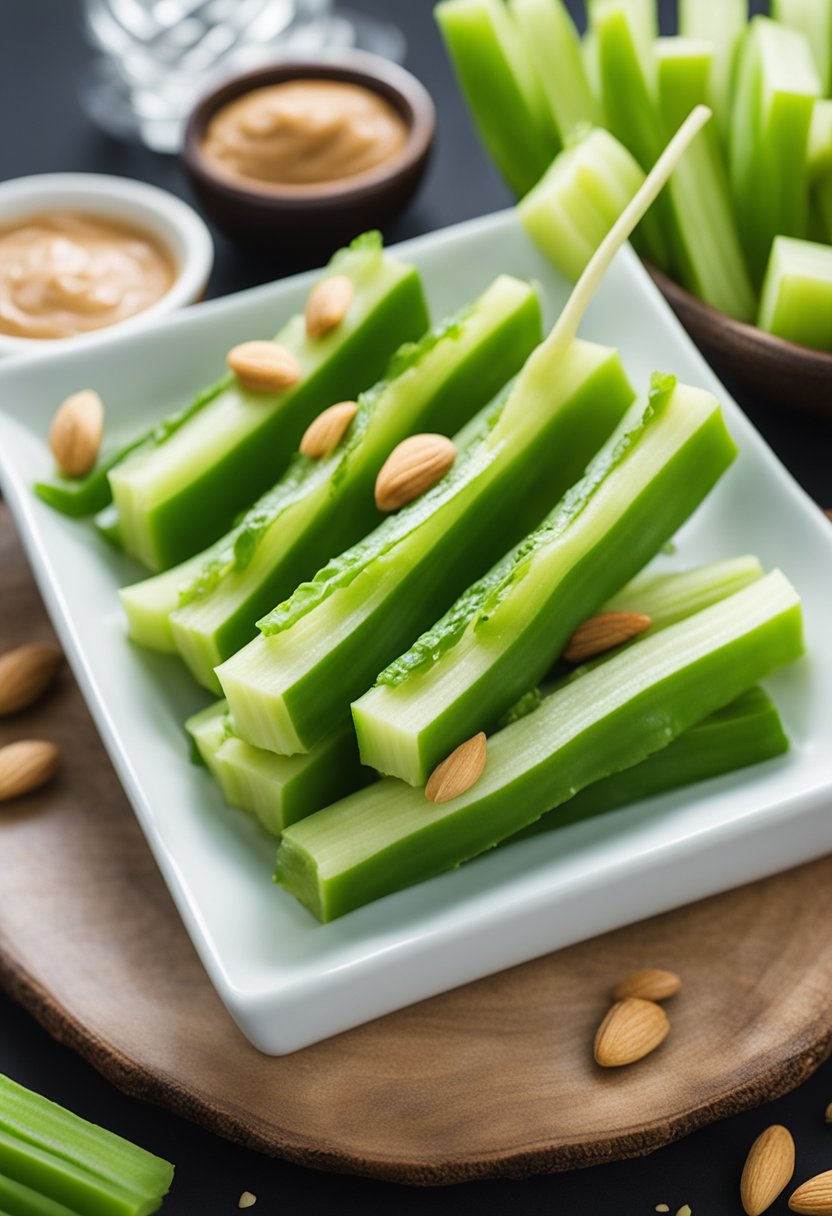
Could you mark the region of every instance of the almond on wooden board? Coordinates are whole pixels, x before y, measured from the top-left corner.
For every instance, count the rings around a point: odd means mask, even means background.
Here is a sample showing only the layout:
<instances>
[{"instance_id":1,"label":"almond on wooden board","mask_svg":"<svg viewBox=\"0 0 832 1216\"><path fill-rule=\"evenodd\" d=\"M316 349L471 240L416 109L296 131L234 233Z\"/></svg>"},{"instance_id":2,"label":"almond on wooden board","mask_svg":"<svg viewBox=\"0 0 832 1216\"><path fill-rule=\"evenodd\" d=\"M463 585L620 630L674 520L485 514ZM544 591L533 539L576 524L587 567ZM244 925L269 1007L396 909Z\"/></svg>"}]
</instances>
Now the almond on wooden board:
<instances>
[{"instance_id":1,"label":"almond on wooden board","mask_svg":"<svg viewBox=\"0 0 832 1216\"><path fill-rule=\"evenodd\" d=\"M461 744L443 761L434 770L425 786L425 796L427 800L436 804L443 803L462 794L474 786L484 772L487 761L487 741L484 732L479 733Z\"/></svg>"},{"instance_id":2,"label":"almond on wooden board","mask_svg":"<svg viewBox=\"0 0 832 1216\"><path fill-rule=\"evenodd\" d=\"M100 396L92 390L82 390L66 398L55 413L49 430L48 443L59 468L66 476L81 477L89 473L97 461L104 429L104 408Z\"/></svg>"},{"instance_id":3,"label":"almond on wooden board","mask_svg":"<svg viewBox=\"0 0 832 1216\"><path fill-rule=\"evenodd\" d=\"M832 1169L817 1175L805 1182L795 1190L789 1198L788 1205L790 1210L803 1216L832 1216Z\"/></svg>"},{"instance_id":4,"label":"almond on wooden board","mask_svg":"<svg viewBox=\"0 0 832 1216\"><path fill-rule=\"evenodd\" d=\"M746 1159L740 1183L740 1192L743 1209L748 1216L761 1216L774 1202L791 1180L795 1163L795 1146L790 1131L781 1125L771 1125L753 1143Z\"/></svg>"},{"instance_id":5,"label":"almond on wooden board","mask_svg":"<svg viewBox=\"0 0 832 1216\"><path fill-rule=\"evenodd\" d=\"M661 969L642 969L631 973L619 982L612 991L613 1000L619 1000L629 997L639 997L643 999L658 1002L665 1000L677 994L681 988L681 981L678 975L672 971Z\"/></svg>"},{"instance_id":6,"label":"almond on wooden board","mask_svg":"<svg viewBox=\"0 0 832 1216\"><path fill-rule=\"evenodd\" d=\"M596 1032L594 1047L595 1060L601 1067L618 1067L636 1062L655 1050L667 1036L670 1026L666 1013L661 1006L651 1001L630 997L613 1004Z\"/></svg>"},{"instance_id":7,"label":"almond on wooden board","mask_svg":"<svg viewBox=\"0 0 832 1216\"><path fill-rule=\"evenodd\" d=\"M49 643L33 643L22 645L0 656L0 717L21 711L35 702L46 690L54 678L63 660L63 653L57 645Z\"/></svg>"},{"instance_id":8,"label":"almond on wooden board","mask_svg":"<svg viewBox=\"0 0 832 1216\"><path fill-rule=\"evenodd\" d=\"M50 780L56 771L59 757L57 749L52 743L40 740L23 740L12 743L0 748L0 802L16 798L40 788Z\"/></svg>"},{"instance_id":9,"label":"almond on wooden board","mask_svg":"<svg viewBox=\"0 0 832 1216\"><path fill-rule=\"evenodd\" d=\"M322 411L312 422L306 430L299 445L302 454L314 459L320 459L330 454L337 447L350 425L358 410L358 404L353 401L345 401L333 405Z\"/></svg>"},{"instance_id":10,"label":"almond on wooden board","mask_svg":"<svg viewBox=\"0 0 832 1216\"><path fill-rule=\"evenodd\" d=\"M310 292L305 307L305 320L307 335L312 338L321 337L335 328L343 321L352 302L354 291L352 281L344 275L334 275L319 282Z\"/></svg>"},{"instance_id":11,"label":"almond on wooden board","mask_svg":"<svg viewBox=\"0 0 832 1216\"><path fill-rule=\"evenodd\" d=\"M594 616L585 621L576 629L563 652L563 656L568 662L576 663L584 662L632 639L649 629L652 623L651 618L645 614L634 612L609 612Z\"/></svg>"},{"instance_id":12,"label":"almond on wooden board","mask_svg":"<svg viewBox=\"0 0 832 1216\"><path fill-rule=\"evenodd\" d=\"M253 391L268 393L280 391L293 386L299 382L302 374L300 365L292 352L275 342L255 340L237 345L228 352L227 363L243 386Z\"/></svg>"},{"instance_id":13,"label":"almond on wooden board","mask_svg":"<svg viewBox=\"0 0 832 1216\"><path fill-rule=\"evenodd\" d=\"M394 511L414 500L437 483L452 466L456 458L456 448L450 439L440 434L425 433L412 436L399 443L390 454L378 474L375 485L375 501L379 510L387 512Z\"/></svg>"}]
</instances>

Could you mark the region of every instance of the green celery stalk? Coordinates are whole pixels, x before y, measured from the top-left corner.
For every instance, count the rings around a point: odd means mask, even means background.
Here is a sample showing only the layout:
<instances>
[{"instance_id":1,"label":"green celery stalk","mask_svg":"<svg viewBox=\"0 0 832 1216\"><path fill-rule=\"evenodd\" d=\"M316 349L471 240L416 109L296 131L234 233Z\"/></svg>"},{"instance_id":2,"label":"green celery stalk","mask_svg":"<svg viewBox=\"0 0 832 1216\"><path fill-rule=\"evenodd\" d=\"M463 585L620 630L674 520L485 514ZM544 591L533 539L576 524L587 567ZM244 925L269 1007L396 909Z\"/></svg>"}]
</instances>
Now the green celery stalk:
<instances>
[{"instance_id":1,"label":"green celery stalk","mask_svg":"<svg viewBox=\"0 0 832 1216\"><path fill-rule=\"evenodd\" d=\"M818 226L820 230L818 235L829 244L832 244L832 170L815 184L813 198L817 216Z\"/></svg>"},{"instance_id":2,"label":"green celery stalk","mask_svg":"<svg viewBox=\"0 0 832 1216\"><path fill-rule=\"evenodd\" d=\"M481 730L490 730L504 712L550 669L576 627L652 558L702 501L737 454L715 398L699 390L677 385L673 377L655 377L648 402L635 405L577 483L540 526L454 603L447 614L379 675L375 686L352 705L362 762L414 785L423 785L436 765L458 745Z\"/></svg>"},{"instance_id":3,"label":"green celery stalk","mask_svg":"<svg viewBox=\"0 0 832 1216\"><path fill-rule=\"evenodd\" d=\"M637 575L601 606L600 612L642 612L652 619L651 631L663 629L724 599L763 577L764 571L759 559L752 555L744 555L702 565L685 570L664 573L647 570Z\"/></svg>"},{"instance_id":4,"label":"green celery stalk","mask_svg":"<svg viewBox=\"0 0 832 1216\"><path fill-rule=\"evenodd\" d=\"M732 701L766 675L799 657L803 650L800 602L789 582L778 570L688 619L644 639L548 697L537 710L499 732L488 741L488 766L479 781L461 796L440 804L427 803L423 791L387 778L286 829L278 852L276 879L322 921L331 920L373 900L451 869L550 814L587 786L646 759L688 729Z\"/></svg>"},{"instance_id":5,"label":"green celery stalk","mask_svg":"<svg viewBox=\"0 0 832 1216\"><path fill-rule=\"evenodd\" d=\"M481 138L493 161L515 194L521 196L538 180L559 148L560 142L548 104L534 67L502 0L444 0L433 10L450 57Z\"/></svg>"},{"instance_id":6,"label":"green celery stalk","mask_svg":"<svg viewBox=\"0 0 832 1216\"><path fill-rule=\"evenodd\" d=\"M832 100L825 98L815 99L809 133L808 158L808 169L811 180L815 181L832 173Z\"/></svg>"},{"instance_id":7,"label":"green celery stalk","mask_svg":"<svg viewBox=\"0 0 832 1216\"><path fill-rule=\"evenodd\" d=\"M708 103L714 111L716 125L723 143L727 145L729 136L733 74L738 45L746 25L748 13L747 0L679 0L679 32L684 37L709 43L713 49L713 60L708 92Z\"/></svg>"},{"instance_id":8,"label":"green celery stalk","mask_svg":"<svg viewBox=\"0 0 832 1216\"><path fill-rule=\"evenodd\" d=\"M749 25L740 46L731 127L731 183L740 231L752 280L758 287L762 283L773 240L778 235L805 237L808 223L808 140L814 102L820 92L820 85L806 38L802 34L758 15Z\"/></svg>"},{"instance_id":9,"label":"green celery stalk","mask_svg":"<svg viewBox=\"0 0 832 1216\"><path fill-rule=\"evenodd\" d=\"M172 1165L114 1134L79 1117L0 1075L0 1201L13 1216L30 1212L39 1216L62 1216L67 1210L77 1216L147 1216L158 1209L173 1180Z\"/></svg>"},{"instance_id":10,"label":"green celery stalk","mask_svg":"<svg viewBox=\"0 0 832 1216\"><path fill-rule=\"evenodd\" d=\"M300 384L279 393L253 393L234 380L158 444L139 449L109 471L109 481L118 511L123 547L152 569L168 568L214 541L231 526L236 516L270 485L283 470L307 425L323 408L338 400L353 398L382 374L390 354L401 342L418 337L427 328L427 315L418 272L383 255L379 234L368 234L335 256L329 268L351 279L355 294L344 322L321 338L308 338L303 315L293 316L275 339L292 352L303 369Z\"/></svg>"},{"instance_id":11,"label":"green celery stalk","mask_svg":"<svg viewBox=\"0 0 832 1216\"><path fill-rule=\"evenodd\" d=\"M777 336L799 344L821 350L832 351L832 246L779 236L774 241L764 284L758 321L760 328Z\"/></svg>"},{"instance_id":12,"label":"green celery stalk","mask_svg":"<svg viewBox=\"0 0 832 1216\"><path fill-rule=\"evenodd\" d=\"M508 7L544 90L555 124L563 140L568 142L579 129L586 125L597 126L603 123L603 111L590 86L582 54L580 41L572 19L561 0L509 0Z\"/></svg>"},{"instance_id":13,"label":"green celery stalk","mask_svg":"<svg viewBox=\"0 0 832 1216\"><path fill-rule=\"evenodd\" d=\"M473 304L431 331L417 343L406 343L393 357L383 379L359 398L360 409L343 440L328 458L314 460L298 454L280 481L253 505L231 532L200 556L180 566L178 579L169 571L120 592L131 637L137 640L149 634L158 647L167 645L168 634L198 682L215 691L218 687L213 669L256 635L256 620L317 571L331 555L356 542L383 519L374 504L373 487L377 473L392 448L414 430L453 434L516 373L542 336L540 306L535 289L509 276L500 276Z\"/></svg>"},{"instance_id":14,"label":"green celery stalk","mask_svg":"<svg viewBox=\"0 0 832 1216\"><path fill-rule=\"evenodd\" d=\"M814 60L823 94L828 96L832 87L832 0L772 0L771 15L773 19L800 32L805 36Z\"/></svg>"}]
</instances>

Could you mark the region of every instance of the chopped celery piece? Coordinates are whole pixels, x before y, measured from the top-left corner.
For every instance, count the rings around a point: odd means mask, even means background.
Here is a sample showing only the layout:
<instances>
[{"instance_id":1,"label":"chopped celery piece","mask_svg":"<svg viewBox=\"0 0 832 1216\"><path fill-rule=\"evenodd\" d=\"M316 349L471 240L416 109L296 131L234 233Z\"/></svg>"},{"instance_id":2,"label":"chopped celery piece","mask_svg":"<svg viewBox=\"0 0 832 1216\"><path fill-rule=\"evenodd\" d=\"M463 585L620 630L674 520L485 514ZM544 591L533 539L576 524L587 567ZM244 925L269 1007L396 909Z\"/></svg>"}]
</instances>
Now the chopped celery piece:
<instances>
[{"instance_id":1,"label":"chopped celery piece","mask_svg":"<svg viewBox=\"0 0 832 1216\"><path fill-rule=\"evenodd\" d=\"M820 235L828 244L832 244L832 171L817 182L814 189L814 200L816 208L819 226L821 230Z\"/></svg>"},{"instance_id":2,"label":"chopped celery piece","mask_svg":"<svg viewBox=\"0 0 832 1216\"><path fill-rule=\"evenodd\" d=\"M30 1212L42 1216L63 1216L64 1211L79 1216L146 1216L158 1210L174 1176L172 1165L114 1134L83 1119L0 1075L0 1204L14 1216Z\"/></svg>"},{"instance_id":3,"label":"chopped celery piece","mask_svg":"<svg viewBox=\"0 0 832 1216\"><path fill-rule=\"evenodd\" d=\"M275 339L295 355L303 371L299 384L278 393L252 393L234 380L160 443L139 449L112 469L108 477L119 515L123 547L152 569L164 569L193 555L228 529L241 511L280 476L311 418L335 401L354 397L382 374L388 358L398 344L423 334L428 322L419 276L414 269L384 256L380 242L364 238L335 256L329 266L352 281L355 294L344 322L321 338L307 337L303 314L292 317Z\"/></svg>"},{"instance_id":4,"label":"chopped celery piece","mask_svg":"<svg viewBox=\"0 0 832 1216\"><path fill-rule=\"evenodd\" d=\"M817 69L822 93L828 96L832 85L832 0L772 0L771 16L777 21L805 35Z\"/></svg>"},{"instance_id":5,"label":"chopped celery piece","mask_svg":"<svg viewBox=\"0 0 832 1216\"><path fill-rule=\"evenodd\" d=\"M718 402L706 392L677 385L672 377L656 377L648 402L635 405L577 483L538 528L451 607L445 616L379 675L376 685L352 705L362 762L414 785L424 784L434 767L466 738L493 727L501 715L549 670L577 626L650 560L696 508L733 460L737 450L725 427Z\"/></svg>"},{"instance_id":6,"label":"chopped celery piece","mask_svg":"<svg viewBox=\"0 0 832 1216\"><path fill-rule=\"evenodd\" d=\"M205 560L203 552L161 573L120 589L119 596L128 624L128 633L131 640L146 648L164 653L178 654L170 615L178 603L180 592L196 578Z\"/></svg>"},{"instance_id":7,"label":"chopped celery piece","mask_svg":"<svg viewBox=\"0 0 832 1216\"><path fill-rule=\"evenodd\" d=\"M558 130L564 142L570 140L577 129L585 125L600 125L603 121L602 107L591 90L581 50L580 40L572 19L561 0L509 0L509 9L525 45L529 57L536 69Z\"/></svg>"},{"instance_id":8,"label":"chopped celery piece","mask_svg":"<svg viewBox=\"0 0 832 1216\"><path fill-rule=\"evenodd\" d=\"M723 142L727 143L730 125L732 81L737 48L747 22L748 8L747 0L679 0L679 32L684 37L707 42L713 47L713 60L708 92L708 101L714 111L716 124Z\"/></svg>"},{"instance_id":9,"label":"chopped celery piece","mask_svg":"<svg viewBox=\"0 0 832 1216\"><path fill-rule=\"evenodd\" d=\"M749 554L703 565L679 572L661 573L647 571L639 574L602 605L600 612L636 611L650 616L652 631L665 628L731 595L763 577L764 571L758 558Z\"/></svg>"},{"instance_id":10,"label":"chopped celery piece","mask_svg":"<svg viewBox=\"0 0 832 1216\"><path fill-rule=\"evenodd\" d=\"M819 98L814 103L809 134L808 159L809 175L813 181L832 173L832 100L825 98Z\"/></svg>"},{"instance_id":11,"label":"chopped celery piece","mask_svg":"<svg viewBox=\"0 0 832 1216\"><path fill-rule=\"evenodd\" d=\"M314 460L298 454L283 478L246 513L232 531L203 554L200 561L191 558L176 580L171 570L121 592L132 636L148 633L149 596L158 621L152 631L154 637L167 638L167 616L177 649L197 680L210 689L218 689L214 668L255 636L257 619L287 596L329 559L374 528L382 518L374 505L373 486L379 469L393 447L413 430L453 434L517 372L542 336L540 306L535 289L509 276L500 276L469 308L432 330L419 342L405 344L394 356L384 378L359 398L360 409L343 440L329 457Z\"/></svg>"},{"instance_id":12,"label":"chopped celery piece","mask_svg":"<svg viewBox=\"0 0 832 1216\"><path fill-rule=\"evenodd\" d=\"M389 777L286 829L278 852L276 879L322 921L329 921L375 899L448 870L496 845L556 809L589 785L640 762L737 697L769 673L799 657L803 650L799 596L778 570L715 605L639 642L546 698L539 708L490 738L486 771L473 788L441 805L427 802L423 792Z\"/></svg>"},{"instance_id":13,"label":"chopped celery piece","mask_svg":"<svg viewBox=\"0 0 832 1216\"><path fill-rule=\"evenodd\" d=\"M502 0L442 0L434 12L462 89L484 144L495 164L514 193L522 196L541 176L559 147L559 140L546 98L534 67Z\"/></svg>"},{"instance_id":14,"label":"chopped celery piece","mask_svg":"<svg viewBox=\"0 0 832 1216\"><path fill-rule=\"evenodd\" d=\"M832 246L779 236L774 241L763 290L758 322L761 329L792 342L821 350L832 351Z\"/></svg>"},{"instance_id":15,"label":"chopped celery piece","mask_svg":"<svg viewBox=\"0 0 832 1216\"><path fill-rule=\"evenodd\" d=\"M218 776L214 766L214 758L221 745L232 732L230 713L226 701L220 700L193 714L184 724L190 741L192 762L206 766L214 777Z\"/></svg>"},{"instance_id":16,"label":"chopped celery piece","mask_svg":"<svg viewBox=\"0 0 832 1216\"><path fill-rule=\"evenodd\" d=\"M658 7L655 0L588 0L586 5L589 23L594 24L606 7L619 7L626 12L636 34L638 45L642 52L659 35L658 20Z\"/></svg>"},{"instance_id":17,"label":"chopped celery piece","mask_svg":"<svg viewBox=\"0 0 832 1216\"><path fill-rule=\"evenodd\" d=\"M814 101L820 92L820 84L805 36L759 15L750 22L741 44L738 58L731 128L731 181L740 232L754 285L760 286L775 236L805 237L808 219L808 186L807 145Z\"/></svg>"},{"instance_id":18,"label":"chopped celery piece","mask_svg":"<svg viewBox=\"0 0 832 1216\"><path fill-rule=\"evenodd\" d=\"M518 205L517 214L526 231L552 263L570 280L576 281L616 219L643 184L645 174L627 149L605 130L598 128L588 132L580 141L558 154L548 171Z\"/></svg>"}]
</instances>

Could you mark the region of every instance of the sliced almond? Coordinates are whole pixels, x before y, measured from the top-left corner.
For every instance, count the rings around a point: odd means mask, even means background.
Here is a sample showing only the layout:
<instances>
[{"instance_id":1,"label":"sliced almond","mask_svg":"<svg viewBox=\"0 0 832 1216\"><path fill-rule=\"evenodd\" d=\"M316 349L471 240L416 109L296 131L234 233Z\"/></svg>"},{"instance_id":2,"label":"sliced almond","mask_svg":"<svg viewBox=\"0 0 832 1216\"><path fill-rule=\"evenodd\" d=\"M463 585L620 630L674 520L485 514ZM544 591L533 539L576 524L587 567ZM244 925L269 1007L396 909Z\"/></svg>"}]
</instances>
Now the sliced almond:
<instances>
[{"instance_id":1,"label":"sliced almond","mask_svg":"<svg viewBox=\"0 0 832 1216\"><path fill-rule=\"evenodd\" d=\"M788 1204L790 1210L803 1216L832 1216L832 1170L817 1175L805 1182L795 1190L789 1199Z\"/></svg>"},{"instance_id":2,"label":"sliced almond","mask_svg":"<svg viewBox=\"0 0 832 1216\"><path fill-rule=\"evenodd\" d=\"M47 643L24 644L0 656L0 717L19 712L35 702L45 691L54 678L63 660L63 654L58 646Z\"/></svg>"},{"instance_id":3,"label":"sliced almond","mask_svg":"<svg viewBox=\"0 0 832 1216\"><path fill-rule=\"evenodd\" d=\"M318 338L336 328L344 319L352 302L354 290L351 280L344 275L334 275L318 283L311 291L307 299L305 310L305 320L307 333L310 338Z\"/></svg>"},{"instance_id":4,"label":"sliced almond","mask_svg":"<svg viewBox=\"0 0 832 1216\"><path fill-rule=\"evenodd\" d=\"M256 1202L256 1197L251 1191L244 1191L240 1196L238 1202L238 1208L243 1209L253 1206Z\"/></svg>"},{"instance_id":5,"label":"sliced almond","mask_svg":"<svg viewBox=\"0 0 832 1216\"><path fill-rule=\"evenodd\" d=\"M456 458L456 448L449 438L438 434L426 433L412 436L399 443L390 454L379 472L375 485L375 501L379 510L387 512L394 511L414 500L437 483L452 466Z\"/></svg>"},{"instance_id":6,"label":"sliced almond","mask_svg":"<svg viewBox=\"0 0 832 1216\"><path fill-rule=\"evenodd\" d=\"M425 787L425 796L428 801L438 804L451 800L473 787L482 775L486 767L487 757L487 743L485 734L480 732L460 745L443 761L435 768Z\"/></svg>"},{"instance_id":7,"label":"sliced almond","mask_svg":"<svg viewBox=\"0 0 832 1216\"><path fill-rule=\"evenodd\" d=\"M232 348L227 355L227 364L246 388L256 392L278 392L299 383L302 374L300 365L295 357L288 349L274 342L254 340L242 343Z\"/></svg>"},{"instance_id":8,"label":"sliced almond","mask_svg":"<svg viewBox=\"0 0 832 1216\"><path fill-rule=\"evenodd\" d=\"M621 1000L630 997L637 997L659 1003L677 994L681 988L681 981L678 975L671 971L659 969L643 969L632 973L620 981L613 990L612 995L615 1000Z\"/></svg>"},{"instance_id":9,"label":"sliced almond","mask_svg":"<svg viewBox=\"0 0 832 1216\"><path fill-rule=\"evenodd\" d=\"M825 1109L825 1122L832 1125L832 1103L829 1103Z\"/></svg>"},{"instance_id":10,"label":"sliced almond","mask_svg":"<svg viewBox=\"0 0 832 1216\"><path fill-rule=\"evenodd\" d=\"M313 460L327 456L338 446L350 425L358 410L358 404L353 401L345 401L330 406L317 416L305 431L300 443L300 452Z\"/></svg>"},{"instance_id":11,"label":"sliced almond","mask_svg":"<svg viewBox=\"0 0 832 1216\"><path fill-rule=\"evenodd\" d=\"M582 663L634 638L649 629L652 623L651 618L645 614L634 612L610 612L597 615L583 622L574 632L562 655L570 663Z\"/></svg>"},{"instance_id":12,"label":"sliced almond","mask_svg":"<svg viewBox=\"0 0 832 1216\"><path fill-rule=\"evenodd\" d=\"M71 477L81 477L89 473L97 461L104 429L104 408L100 396L92 390L82 390L66 398L56 412L51 424L48 437L49 445L61 472Z\"/></svg>"},{"instance_id":13,"label":"sliced almond","mask_svg":"<svg viewBox=\"0 0 832 1216\"><path fill-rule=\"evenodd\" d=\"M56 772L59 756L56 747L51 743L40 740L25 740L12 743L0 749L0 802L21 796L39 788L48 782Z\"/></svg>"},{"instance_id":14,"label":"sliced almond","mask_svg":"<svg viewBox=\"0 0 832 1216\"><path fill-rule=\"evenodd\" d=\"M790 1131L781 1125L771 1125L753 1143L747 1157L741 1178L740 1191L742 1205L747 1216L761 1216L774 1202L792 1178L795 1162L795 1146Z\"/></svg>"},{"instance_id":15,"label":"sliced almond","mask_svg":"<svg viewBox=\"0 0 832 1216\"><path fill-rule=\"evenodd\" d=\"M596 1062L603 1067L618 1067L632 1063L646 1056L658 1047L669 1033L670 1025L664 1009L656 1003L638 998L628 998L614 1003L600 1025L595 1037L594 1052Z\"/></svg>"}]
</instances>

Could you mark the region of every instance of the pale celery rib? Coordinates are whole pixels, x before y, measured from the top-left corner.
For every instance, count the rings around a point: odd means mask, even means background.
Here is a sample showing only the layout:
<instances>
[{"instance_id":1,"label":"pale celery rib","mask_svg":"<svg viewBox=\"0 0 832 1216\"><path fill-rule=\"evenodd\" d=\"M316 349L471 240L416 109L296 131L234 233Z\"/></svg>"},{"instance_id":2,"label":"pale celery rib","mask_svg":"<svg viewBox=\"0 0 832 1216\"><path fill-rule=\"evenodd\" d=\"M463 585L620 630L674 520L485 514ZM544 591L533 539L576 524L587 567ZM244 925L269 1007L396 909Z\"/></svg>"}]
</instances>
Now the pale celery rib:
<instances>
[{"instance_id":1,"label":"pale celery rib","mask_svg":"<svg viewBox=\"0 0 832 1216\"><path fill-rule=\"evenodd\" d=\"M727 143L730 121L732 76L738 44L747 22L747 0L679 0L679 31L682 36L708 43L713 49L713 64L709 89L709 103L714 111L716 122L721 136Z\"/></svg>"},{"instance_id":2,"label":"pale celery rib","mask_svg":"<svg viewBox=\"0 0 832 1216\"><path fill-rule=\"evenodd\" d=\"M580 41L572 19L561 0L509 0L509 10L537 73L561 138L568 142L577 130L586 124L595 125L602 123L602 109L590 86L581 51Z\"/></svg>"},{"instance_id":3,"label":"pale celery rib","mask_svg":"<svg viewBox=\"0 0 832 1216\"><path fill-rule=\"evenodd\" d=\"M778 570L711 607L640 642L547 698L538 709L489 739L487 769L477 784L458 798L437 806L426 802L423 792L389 778L287 829L278 853L276 878L322 920L330 920L372 900L450 869L537 821L594 781L644 760L775 669L800 657L803 647L799 597Z\"/></svg>"},{"instance_id":4,"label":"pale celery rib","mask_svg":"<svg viewBox=\"0 0 832 1216\"><path fill-rule=\"evenodd\" d=\"M832 249L829 245L779 236L774 241L762 293L758 323L761 329L797 344L822 350L832 351Z\"/></svg>"}]
</instances>

